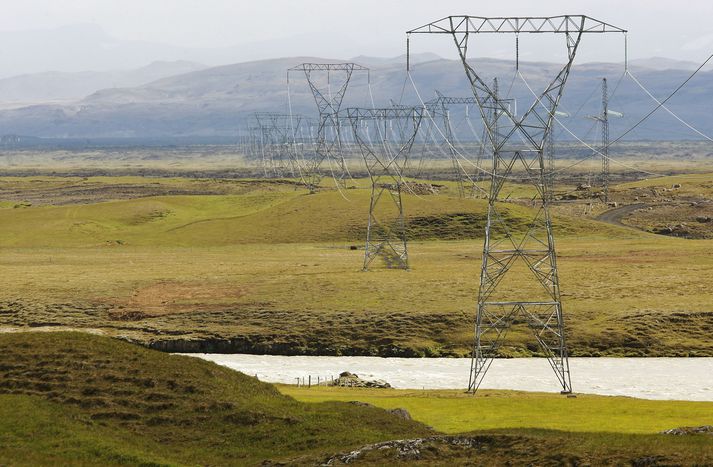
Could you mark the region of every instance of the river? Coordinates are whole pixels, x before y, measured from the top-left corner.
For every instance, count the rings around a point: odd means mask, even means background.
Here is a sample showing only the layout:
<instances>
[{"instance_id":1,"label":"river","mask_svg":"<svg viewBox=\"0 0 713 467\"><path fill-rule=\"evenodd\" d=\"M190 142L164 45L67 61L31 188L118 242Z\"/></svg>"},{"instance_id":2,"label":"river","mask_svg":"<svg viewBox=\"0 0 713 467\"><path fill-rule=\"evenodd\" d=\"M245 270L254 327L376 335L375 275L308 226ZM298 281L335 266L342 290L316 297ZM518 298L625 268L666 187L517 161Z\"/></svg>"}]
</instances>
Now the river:
<instances>
[{"instance_id":1,"label":"river","mask_svg":"<svg viewBox=\"0 0 713 467\"><path fill-rule=\"evenodd\" d=\"M233 354L185 354L208 360L259 378L267 382L295 384L297 378L312 376L313 380L334 377L343 371L349 371L367 379L379 379L389 382L394 388L415 389L462 389L467 386L470 359L440 358L409 358L282 356ZM570 358L571 378L574 392L607 395L626 396L649 399L661 399L713 401L713 358ZM480 388L554 392L559 391L557 381L546 359L537 358L495 359Z\"/></svg>"}]
</instances>

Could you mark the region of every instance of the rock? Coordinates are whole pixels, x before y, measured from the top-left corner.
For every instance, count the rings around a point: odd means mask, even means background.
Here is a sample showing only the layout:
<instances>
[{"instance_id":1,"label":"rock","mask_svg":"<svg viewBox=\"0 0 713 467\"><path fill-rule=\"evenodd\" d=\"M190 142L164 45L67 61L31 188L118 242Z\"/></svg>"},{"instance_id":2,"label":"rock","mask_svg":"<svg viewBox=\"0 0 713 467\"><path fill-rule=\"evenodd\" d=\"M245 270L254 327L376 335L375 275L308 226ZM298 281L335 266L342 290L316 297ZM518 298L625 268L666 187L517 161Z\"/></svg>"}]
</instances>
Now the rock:
<instances>
[{"instance_id":1,"label":"rock","mask_svg":"<svg viewBox=\"0 0 713 467\"><path fill-rule=\"evenodd\" d=\"M711 221L712 220L711 217L705 216L696 216L695 220L700 223L707 223Z\"/></svg>"},{"instance_id":2,"label":"rock","mask_svg":"<svg viewBox=\"0 0 713 467\"><path fill-rule=\"evenodd\" d=\"M681 188L681 184L677 183L672 185L672 189L679 189Z\"/></svg>"},{"instance_id":3,"label":"rock","mask_svg":"<svg viewBox=\"0 0 713 467\"><path fill-rule=\"evenodd\" d=\"M329 384L333 386L346 387L380 388L391 388L390 384L382 380L365 380L358 377L358 375L346 371L339 374L339 377Z\"/></svg>"},{"instance_id":4,"label":"rock","mask_svg":"<svg viewBox=\"0 0 713 467\"><path fill-rule=\"evenodd\" d=\"M577 191L586 191L591 189L591 185L584 183L580 183L576 188Z\"/></svg>"},{"instance_id":5,"label":"rock","mask_svg":"<svg viewBox=\"0 0 713 467\"><path fill-rule=\"evenodd\" d=\"M439 193L443 185L406 181L400 184L401 191L404 193L409 193L417 195L434 195ZM397 191L399 187L395 184L381 184L380 187L393 191Z\"/></svg>"},{"instance_id":6,"label":"rock","mask_svg":"<svg viewBox=\"0 0 713 467\"><path fill-rule=\"evenodd\" d=\"M618 203L616 202L609 202L608 201L607 206L611 207L616 208L618 207Z\"/></svg>"},{"instance_id":7,"label":"rock","mask_svg":"<svg viewBox=\"0 0 713 467\"><path fill-rule=\"evenodd\" d=\"M350 401L347 403L354 405L362 407L375 407L374 405L367 403L359 401Z\"/></svg>"},{"instance_id":8,"label":"rock","mask_svg":"<svg viewBox=\"0 0 713 467\"><path fill-rule=\"evenodd\" d=\"M405 420L412 420L412 418L407 410L403 408L397 408L388 411L389 413Z\"/></svg>"},{"instance_id":9,"label":"rock","mask_svg":"<svg viewBox=\"0 0 713 467\"><path fill-rule=\"evenodd\" d=\"M682 427L666 430L660 433L662 434L673 435L677 436L690 435L702 434L713 435L713 425L705 425L704 426L692 427Z\"/></svg>"}]
</instances>

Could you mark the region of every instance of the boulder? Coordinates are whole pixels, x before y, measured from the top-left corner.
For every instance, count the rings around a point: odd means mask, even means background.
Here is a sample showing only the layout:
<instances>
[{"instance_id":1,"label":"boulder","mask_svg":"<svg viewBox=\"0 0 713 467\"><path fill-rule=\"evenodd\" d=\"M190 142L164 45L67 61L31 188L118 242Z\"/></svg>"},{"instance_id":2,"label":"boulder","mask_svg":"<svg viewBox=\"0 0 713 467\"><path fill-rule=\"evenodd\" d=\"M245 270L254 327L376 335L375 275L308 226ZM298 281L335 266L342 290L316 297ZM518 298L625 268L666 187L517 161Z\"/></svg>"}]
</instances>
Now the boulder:
<instances>
[{"instance_id":1,"label":"boulder","mask_svg":"<svg viewBox=\"0 0 713 467\"><path fill-rule=\"evenodd\" d=\"M396 408L388 411L389 413L405 420L412 420L412 418L407 410L403 408Z\"/></svg>"},{"instance_id":2,"label":"boulder","mask_svg":"<svg viewBox=\"0 0 713 467\"><path fill-rule=\"evenodd\" d=\"M390 384L382 380L366 380L361 378L357 375L347 371L340 373L339 377L329 384L333 386L346 387L380 388L391 388Z\"/></svg>"}]
</instances>

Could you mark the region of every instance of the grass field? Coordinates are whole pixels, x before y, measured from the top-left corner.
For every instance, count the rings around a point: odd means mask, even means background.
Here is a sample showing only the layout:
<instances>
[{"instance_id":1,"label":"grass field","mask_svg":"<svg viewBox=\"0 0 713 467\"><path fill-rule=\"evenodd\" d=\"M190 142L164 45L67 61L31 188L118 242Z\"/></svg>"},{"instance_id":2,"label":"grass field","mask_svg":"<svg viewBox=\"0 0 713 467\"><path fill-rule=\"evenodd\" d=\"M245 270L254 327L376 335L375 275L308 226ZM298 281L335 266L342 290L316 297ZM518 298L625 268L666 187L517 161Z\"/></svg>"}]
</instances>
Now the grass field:
<instances>
[{"instance_id":1,"label":"grass field","mask_svg":"<svg viewBox=\"0 0 713 467\"><path fill-rule=\"evenodd\" d=\"M404 408L416 419L441 432L451 434L482 430L515 429L522 428L594 433L654 434L674 427L707 425L713 420L713 402L661 401L646 400L624 397L612 397L580 394L575 398L568 398L559 394L486 390L479 391L477 396L454 390L390 390L361 388L301 387L282 385L278 389L283 393L305 402L344 401L356 400L387 409Z\"/></svg>"},{"instance_id":2,"label":"grass field","mask_svg":"<svg viewBox=\"0 0 713 467\"><path fill-rule=\"evenodd\" d=\"M405 202L410 235L411 271L385 270L377 262L371 272L361 272L363 250L350 250L363 244L369 193L366 189L335 190L327 188L311 196L290 182L172 178L110 177L82 178L48 177L0 178L0 189L5 207L0 210L1 329L84 329L127 338L167 350L240 351L297 354L427 355L467 355L472 334L473 311L477 292L485 201L457 199L453 183L444 182L439 195L406 195ZM665 237L562 214L555 218L561 282L572 356L622 355L713 355L713 313L708 285L713 277L712 241ZM504 355L531 355L538 350L527 329L514 329L502 350ZM692 175L657 181L661 187L680 181L684 189L701 196L711 196L713 175ZM531 212L526 203L511 202L502 207L515 229L523 229ZM514 283L508 286L527 294L531 285Z\"/></svg>"},{"instance_id":3,"label":"grass field","mask_svg":"<svg viewBox=\"0 0 713 467\"><path fill-rule=\"evenodd\" d=\"M320 465L335 453L347 453L365 445L399 439L417 443L418 451L398 448L366 449L356 458L357 464L462 465L524 464L545 465L703 465L713 461L713 446L708 435L671 436L656 433L663 428L709 423L713 415L713 403L689 403L583 396L574 399L553 395L487 391L475 398L450 391L369 391L281 388L282 394L273 386L200 359L165 354L117 340L83 333L32 333L0 334L0 465ZM406 407L414 420L407 420L380 408ZM345 401L363 401L378 407L372 407Z\"/></svg>"}]
</instances>

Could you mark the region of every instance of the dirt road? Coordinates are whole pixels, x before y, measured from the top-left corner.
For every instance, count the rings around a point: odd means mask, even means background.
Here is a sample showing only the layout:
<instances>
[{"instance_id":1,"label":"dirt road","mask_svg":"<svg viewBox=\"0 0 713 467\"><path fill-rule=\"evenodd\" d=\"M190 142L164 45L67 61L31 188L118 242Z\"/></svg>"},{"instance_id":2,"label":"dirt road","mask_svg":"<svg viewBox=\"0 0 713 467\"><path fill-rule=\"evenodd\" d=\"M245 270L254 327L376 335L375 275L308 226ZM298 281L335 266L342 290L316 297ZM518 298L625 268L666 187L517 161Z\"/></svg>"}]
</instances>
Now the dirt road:
<instances>
[{"instance_id":1,"label":"dirt road","mask_svg":"<svg viewBox=\"0 0 713 467\"><path fill-rule=\"evenodd\" d=\"M639 209L647 207L647 204L641 203L626 205L606 211L596 217L596 220L619 226L634 228L634 227L621 223L621 220L628 215Z\"/></svg>"}]
</instances>

